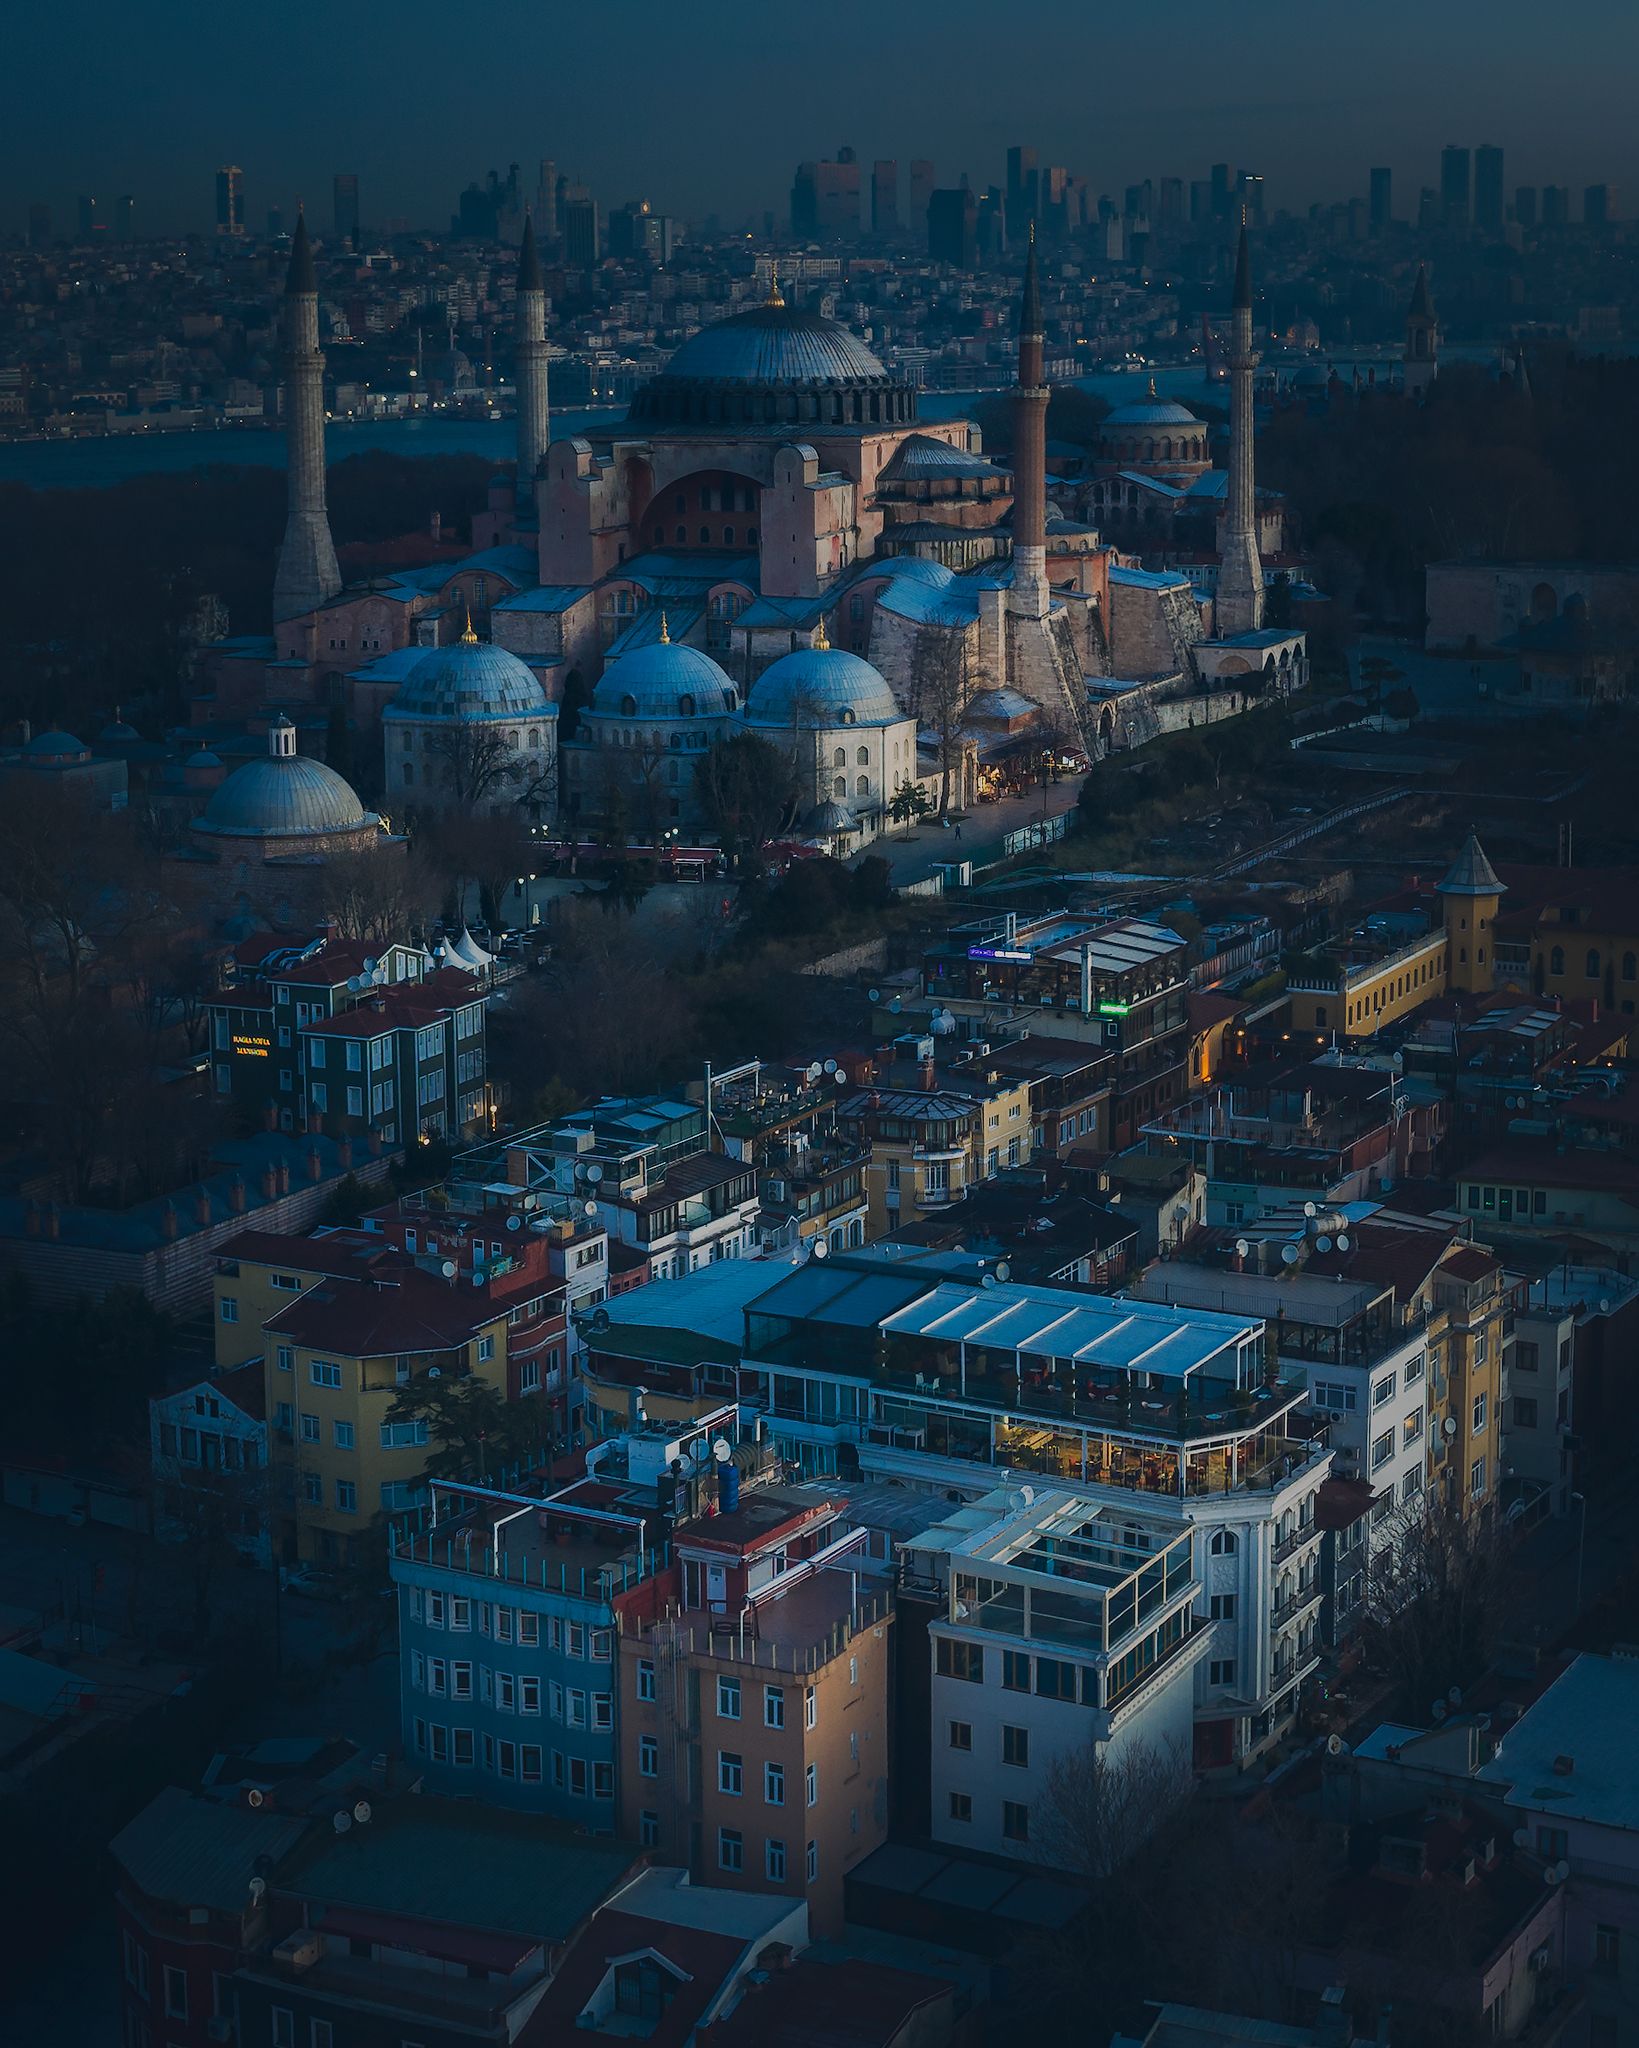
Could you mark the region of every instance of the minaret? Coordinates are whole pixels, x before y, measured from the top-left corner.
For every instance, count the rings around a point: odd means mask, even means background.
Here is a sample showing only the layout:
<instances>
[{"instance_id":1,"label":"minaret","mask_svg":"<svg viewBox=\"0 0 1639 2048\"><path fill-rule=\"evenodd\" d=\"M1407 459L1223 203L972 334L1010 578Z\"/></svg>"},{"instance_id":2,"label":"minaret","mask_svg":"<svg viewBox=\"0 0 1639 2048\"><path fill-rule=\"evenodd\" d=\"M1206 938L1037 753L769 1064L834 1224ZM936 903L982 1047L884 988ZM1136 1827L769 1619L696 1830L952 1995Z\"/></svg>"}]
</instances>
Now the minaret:
<instances>
[{"instance_id":1,"label":"minaret","mask_svg":"<svg viewBox=\"0 0 1639 2048\"><path fill-rule=\"evenodd\" d=\"M1425 266L1420 264L1406 321L1406 334L1403 361L1403 390L1408 395L1420 394L1436 379L1438 367L1439 327Z\"/></svg>"},{"instance_id":2,"label":"minaret","mask_svg":"<svg viewBox=\"0 0 1639 2048\"><path fill-rule=\"evenodd\" d=\"M545 317L545 290L531 213L526 212L519 254L516 295L517 493L520 511L533 519L535 508L535 480L549 442L548 363Z\"/></svg>"},{"instance_id":3,"label":"minaret","mask_svg":"<svg viewBox=\"0 0 1639 2048\"><path fill-rule=\"evenodd\" d=\"M282 360L287 457L287 523L278 558L273 595L273 617L276 622L304 616L317 610L341 593L342 582L327 517L324 430L324 358L318 346L317 283L303 214L298 216L285 288Z\"/></svg>"},{"instance_id":4,"label":"minaret","mask_svg":"<svg viewBox=\"0 0 1639 2048\"><path fill-rule=\"evenodd\" d=\"M1012 396L1014 481L1012 579L1007 608L1014 617L1040 619L1048 615L1050 601L1046 573L1045 429L1049 394L1043 372L1044 339L1034 228L1032 223L1018 323L1018 380Z\"/></svg>"},{"instance_id":5,"label":"minaret","mask_svg":"<svg viewBox=\"0 0 1639 2048\"><path fill-rule=\"evenodd\" d=\"M1244 224L1240 232L1233 301L1229 364L1231 376L1230 442L1227 498L1216 599L1216 631L1219 637L1258 630L1263 620L1263 580L1257 538L1253 453L1253 372L1258 360L1252 341L1252 298L1248 240Z\"/></svg>"}]
</instances>

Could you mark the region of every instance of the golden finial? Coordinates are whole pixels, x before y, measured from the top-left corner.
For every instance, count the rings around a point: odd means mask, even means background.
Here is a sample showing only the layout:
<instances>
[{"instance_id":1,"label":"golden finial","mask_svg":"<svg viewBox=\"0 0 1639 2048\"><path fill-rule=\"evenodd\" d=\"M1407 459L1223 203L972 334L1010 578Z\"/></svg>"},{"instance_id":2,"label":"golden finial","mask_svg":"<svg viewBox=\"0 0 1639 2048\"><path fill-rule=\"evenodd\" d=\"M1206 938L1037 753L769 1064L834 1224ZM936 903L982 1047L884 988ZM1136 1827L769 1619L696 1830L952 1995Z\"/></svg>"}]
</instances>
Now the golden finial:
<instances>
[{"instance_id":1,"label":"golden finial","mask_svg":"<svg viewBox=\"0 0 1639 2048\"><path fill-rule=\"evenodd\" d=\"M666 613L662 611L660 622L659 641L663 644L670 644L670 639L668 619Z\"/></svg>"},{"instance_id":2,"label":"golden finial","mask_svg":"<svg viewBox=\"0 0 1639 2048\"><path fill-rule=\"evenodd\" d=\"M827 636L823 614L818 623L816 637L813 644L818 651L829 651L831 644Z\"/></svg>"},{"instance_id":3,"label":"golden finial","mask_svg":"<svg viewBox=\"0 0 1639 2048\"><path fill-rule=\"evenodd\" d=\"M465 629L461 637L462 644L471 645L477 644L477 636L473 628L470 603L466 607Z\"/></svg>"},{"instance_id":4,"label":"golden finial","mask_svg":"<svg viewBox=\"0 0 1639 2048\"><path fill-rule=\"evenodd\" d=\"M1033 245L1036 239L1036 224L1034 219L1030 220L1028 228L1028 237L1029 243Z\"/></svg>"},{"instance_id":5,"label":"golden finial","mask_svg":"<svg viewBox=\"0 0 1639 2048\"><path fill-rule=\"evenodd\" d=\"M780 286L778 271L778 260L776 256L771 261L769 292L765 304L771 308L784 308L785 302Z\"/></svg>"},{"instance_id":6,"label":"golden finial","mask_svg":"<svg viewBox=\"0 0 1639 2048\"><path fill-rule=\"evenodd\" d=\"M1148 396L1153 399L1157 397L1157 393L1155 379L1152 373L1148 380Z\"/></svg>"}]
</instances>

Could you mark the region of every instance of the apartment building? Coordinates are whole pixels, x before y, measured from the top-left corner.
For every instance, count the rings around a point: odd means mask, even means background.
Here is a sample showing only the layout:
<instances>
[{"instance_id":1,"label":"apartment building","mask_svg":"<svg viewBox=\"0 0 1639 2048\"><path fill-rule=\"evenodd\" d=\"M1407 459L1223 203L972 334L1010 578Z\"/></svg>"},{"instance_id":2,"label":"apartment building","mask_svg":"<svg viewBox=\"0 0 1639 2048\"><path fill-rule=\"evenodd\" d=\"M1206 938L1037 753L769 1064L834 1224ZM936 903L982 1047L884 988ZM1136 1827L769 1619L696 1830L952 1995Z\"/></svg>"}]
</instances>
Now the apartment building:
<instances>
[{"instance_id":1,"label":"apartment building","mask_svg":"<svg viewBox=\"0 0 1639 2048\"><path fill-rule=\"evenodd\" d=\"M1199 1609L1222 1622L1211 1657L1196 1668L1195 1755L1202 1768L1245 1762L1292 1722L1302 1682L1319 1663L1316 1495L1332 1464L1325 1425L1310 1412L1307 1376L1283 1365L1262 1319L999 1281L979 1260L882 1249L805 1264L747 1304L740 1379L741 1410L761 1416L775 1445L808 1475L861 1475L966 1498L991 1489L997 1468L1078 1488L1097 1500L1136 1507L1196 1531L1203 1563Z\"/></svg>"},{"instance_id":2,"label":"apartment building","mask_svg":"<svg viewBox=\"0 0 1639 2048\"><path fill-rule=\"evenodd\" d=\"M388 1419L400 1391L419 1382L476 1376L506 1398L541 1400L544 1378L562 1370L563 1296L547 1269L542 1241L526 1233L485 1240L469 1269L461 1270L436 1239L412 1255L362 1231L337 1231L312 1241L245 1232L220 1248L215 1288L219 1364L242 1363L247 1352L261 1359L271 1461L273 1541L281 1559L335 1565L357 1560L375 1514L407 1511L422 1498L428 1439L426 1421Z\"/></svg>"},{"instance_id":3,"label":"apartment building","mask_svg":"<svg viewBox=\"0 0 1639 2048\"><path fill-rule=\"evenodd\" d=\"M437 962L419 946L394 943L378 949L321 935L303 946L275 945L265 933L235 950L233 984L208 1007L214 1093L252 1115L268 1115L282 1130L322 1130L334 1136L374 1135L387 1145L478 1131L487 1116L485 1000L472 972Z\"/></svg>"},{"instance_id":4,"label":"apartment building","mask_svg":"<svg viewBox=\"0 0 1639 2048\"><path fill-rule=\"evenodd\" d=\"M982 1177L985 1152L985 1108L970 1096L953 1090L886 1087L864 1090L844 1098L837 1110L839 1128L866 1156L864 1180L868 1204L867 1237L874 1238L948 1208Z\"/></svg>"},{"instance_id":5,"label":"apartment building","mask_svg":"<svg viewBox=\"0 0 1639 2048\"><path fill-rule=\"evenodd\" d=\"M869 1533L823 1492L767 1486L741 1493L738 1464L724 1457L715 1513L690 1516L674 1524L670 1566L617 1600L619 1797L622 1831L666 1861L684 1865L697 1883L806 1899L812 1926L822 1937L841 1933L846 1874L887 1838L889 1693L894 1608L891 1582L868 1571Z\"/></svg>"},{"instance_id":6,"label":"apartment building","mask_svg":"<svg viewBox=\"0 0 1639 2048\"><path fill-rule=\"evenodd\" d=\"M150 1399L150 1468L155 1487L154 1532L163 1541L228 1543L249 1562L267 1566L271 1561L267 1489L268 1434L264 1409L264 1378L259 1360L253 1361Z\"/></svg>"},{"instance_id":7,"label":"apartment building","mask_svg":"<svg viewBox=\"0 0 1639 2048\"><path fill-rule=\"evenodd\" d=\"M1215 1624L1196 1612L1202 1588L1194 1566L1194 1531L1126 1503L1118 1508L1070 1488L994 1489L906 1543L901 1562L901 1599L920 1592L937 1602L929 1621L931 1830L938 1843L1025 1861L1076 1865L1072 1817L1054 1812L1051 1790L1054 1763L1090 1753L1114 1768L1146 1751L1184 1784L1193 1743L1194 1669L1211 1647Z\"/></svg>"},{"instance_id":8,"label":"apartment building","mask_svg":"<svg viewBox=\"0 0 1639 2048\"><path fill-rule=\"evenodd\" d=\"M865 1182L866 1150L837 1128L838 1075L835 1061L788 1072L756 1064L712 1081L713 1116L725 1153L756 1166L759 1204L758 1240L765 1249L784 1249L821 1241L836 1252L864 1242L868 1210Z\"/></svg>"}]
</instances>

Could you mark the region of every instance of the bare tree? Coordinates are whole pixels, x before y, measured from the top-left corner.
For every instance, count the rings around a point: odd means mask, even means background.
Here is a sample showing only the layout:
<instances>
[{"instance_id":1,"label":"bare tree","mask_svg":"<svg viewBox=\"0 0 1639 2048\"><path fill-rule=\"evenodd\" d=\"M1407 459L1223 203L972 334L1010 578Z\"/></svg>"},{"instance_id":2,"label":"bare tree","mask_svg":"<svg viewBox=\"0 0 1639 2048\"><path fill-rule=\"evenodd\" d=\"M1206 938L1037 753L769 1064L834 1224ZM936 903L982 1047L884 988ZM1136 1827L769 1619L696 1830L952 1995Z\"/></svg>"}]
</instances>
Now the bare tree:
<instances>
[{"instance_id":1,"label":"bare tree","mask_svg":"<svg viewBox=\"0 0 1639 2048\"><path fill-rule=\"evenodd\" d=\"M1466 1687L1485 1669L1496 1647L1511 1590L1513 1544L1506 1528L1492 1512L1465 1515L1459 1501L1442 1499L1428 1506L1421 1499L1398 1509L1380 1535L1369 1578L1363 1626L1369 1654L1402 1686L1408 1712L1421 1712L1454 1687Z\"/></svg>"},{"instance_id":2,"label":"bare tree","mask_svg":"<svg viewBox=\"0 0 1639 2048\"><path fill-rule=\"evenodd\" d=\"M325 915L335 922L340 937L381 946L404 939L412 930L421 929L444 895L441 879L421 845L410 848L384 843L352 853L331 854L323 868L321 906Z\"/></svg>"},{"instance_id":3,"label":"bare tree","mask_svg":"<svg viewBox=\"0 0 1639 2048\"><path fill-rule=\"evenodd\" d=\"M211 1597L223 1567L255 1554L265 1537L270 1501L269 1472L264 1465L196 1465L167 1460L162 1472L156 1473L155 1523L164 1535L183 1549L192 1605L192 1626L197 1639L206 1640L211 1633ZM238 1439L228 1438L223 1441L237 1446Z\"/></svg>"},{"instance_id":4,"label":"bare tree","mask_svg":"<svg viewBox=\"0 0 1639 2048\"><path fill-rule=\"evenodd\" d=\"M940 794L936 812L943 817L951 807L952 780L961 765L963 729L975 692L967 635L960 631L931 631L917 635L911 665L912 710L920 726L932 729L937 744L940 764ZM958 808L964 798L958 789Z\"/></svg>"},{"instance_id":5,"label":"bare tree","mask_svg":"<svg viewBox=\"0 0 1639 2048\"><path fill-rule=\"evenodd\" d=\"M443 800L456 809L471 810L504 792L507 779L519 756L508 747L504 733L496 727L474 721L455 720L428 734L426 749Z\"/></svg>"},{"instance_id":6,"label":"bare tree","mask_svg":"<svg viewBox=\"0 0 1639 2048\"><path fill-rule=\"evenodd\" d=\"M1034 1818L1034 1838L1048 1863L1096 1883L1105 1883L1126 1866L1153 1834L1157 1826L1192 1791L1193 1775L1189 1757L1181 1745L1133 1741L1119 1749L1091 1740L1054 1758L1047 1767Z\"/></svg>"}]
</instances>

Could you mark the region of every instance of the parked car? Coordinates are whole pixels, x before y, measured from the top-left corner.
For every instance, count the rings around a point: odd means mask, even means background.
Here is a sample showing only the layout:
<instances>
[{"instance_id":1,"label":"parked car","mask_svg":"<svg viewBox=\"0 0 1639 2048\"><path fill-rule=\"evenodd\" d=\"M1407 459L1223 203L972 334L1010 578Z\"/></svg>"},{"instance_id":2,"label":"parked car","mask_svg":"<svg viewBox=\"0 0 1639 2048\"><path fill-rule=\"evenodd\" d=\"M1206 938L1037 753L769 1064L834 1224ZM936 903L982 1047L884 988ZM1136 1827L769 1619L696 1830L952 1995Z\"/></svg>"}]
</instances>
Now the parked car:
<instances>
[{"instance_id":1,"label":"parked car","mask_svg":"<svg viewBox=\"0 0 1639 2048\"><path fill-rule=\"evenodd\" d=\"M290 1595L328 1601L340 1600L343 1595L342 1583L337 1573L312 1565L280 1566L280 1589Z\"/></svg>"}]
</instances>

